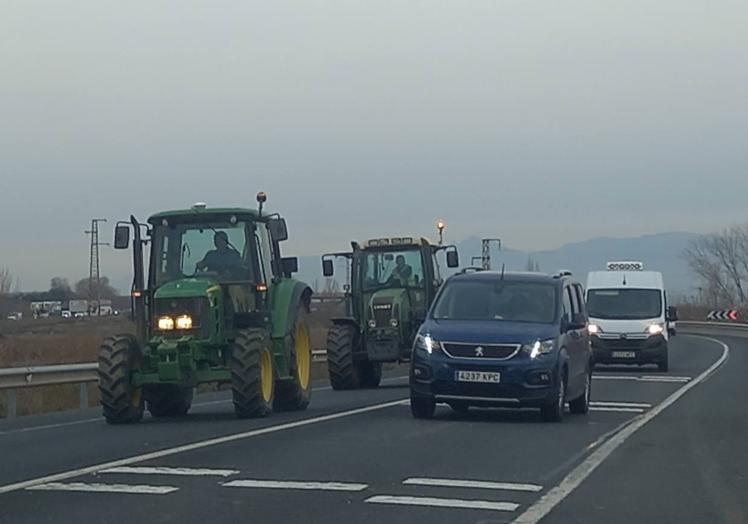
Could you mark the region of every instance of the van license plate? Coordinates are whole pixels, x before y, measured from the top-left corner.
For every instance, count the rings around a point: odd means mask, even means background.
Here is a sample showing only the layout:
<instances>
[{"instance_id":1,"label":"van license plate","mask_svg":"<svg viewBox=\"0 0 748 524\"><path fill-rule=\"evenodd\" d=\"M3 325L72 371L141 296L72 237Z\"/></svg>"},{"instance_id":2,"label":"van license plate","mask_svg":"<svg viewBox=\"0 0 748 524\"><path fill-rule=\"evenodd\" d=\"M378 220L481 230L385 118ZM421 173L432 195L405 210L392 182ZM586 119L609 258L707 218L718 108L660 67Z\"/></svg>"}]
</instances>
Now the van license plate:
<instances>
[{"instance_id":1,"label":"van license plate","mask_svg":"<svg viewBox=\"0 0 748 524\"><path fill-rule=\"evenodd\" d=\"M459 371L458 371L455 373L455 380L459 382L488 383L500 383L500 373L496 372Z\"/></svg>"},{"instance_id":2,"label":"van license plate","mask_svg":"<svg viewBox=\"0 0 748 524\"><path fill-rule=\"evenodd\" d=\"M615 358L635 358L636 356L635 352L631 351L616 351L612 352L612 357Z\"/></svg>"}]
</instances>

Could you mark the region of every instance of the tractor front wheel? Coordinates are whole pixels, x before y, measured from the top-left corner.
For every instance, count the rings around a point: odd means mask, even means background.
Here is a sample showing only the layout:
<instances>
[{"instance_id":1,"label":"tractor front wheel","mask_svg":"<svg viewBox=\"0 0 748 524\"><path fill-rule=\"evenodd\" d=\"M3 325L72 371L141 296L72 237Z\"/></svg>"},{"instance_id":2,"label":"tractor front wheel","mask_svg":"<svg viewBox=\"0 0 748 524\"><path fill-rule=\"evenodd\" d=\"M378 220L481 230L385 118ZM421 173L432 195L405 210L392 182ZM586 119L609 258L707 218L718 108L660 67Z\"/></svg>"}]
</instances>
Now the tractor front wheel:
<instances>
[{"instance_id":1,"label":"tractor front wheel","mask_svg":"<svg viewBox=\"0 0 748 524\"><path fill-rule=\"evenodd\" d=\"M265 340L265 334L263 330L250 329L240 331L231 346L230 368L233 398L236 415L240 418L264 417L271 413L273 404L275 377L273 356Z\"/></svg>"},{"instance_id":2,"label":"tractor front wheel","mask_svg":"<svg viewBox=\"0 0 748 524\"><path fill-rule=\"evenodd\" d=\"M105 339L100 348L98 364L99 386L103 414L108 424L118 424L138 422L143 418L144 406L142 388L132 386L131 374L140 367L141 356L136 339L130 335L117 335Z\"/></svg>"},{"instance_id":3,"label":"tractor front wheel","mask_svg":"<svg viewBox=\"0 0 748 524\"><path fill-rule=\"evenodd\" d=\"M333 325L328 332L326 352L327 350L327 356L328 372L331 385L334 390L345 390L356 389L361 386L361 380L358 368L353 358L354 341L356 332L354 327L349 325Z\"/></svg>"},{"instance_id":4,"label":"tractor front wheel","mask_svg":"<svg viewBox=\"0 0 748 524\"><path fill-rule=\"evenodd\" d=\"M382 362L374 363L367 361L362 361L357 363L358 373L360 377L362 387L369 388L375 388L380 385L382 377Z\"/></svg>"},{"instance_id":5,"label":"tractor front wheel","mask_svg":"<svg viewBox=\"0 0 748 524\"><path fill-rule=\"evenodd\" d=\"M193 400L194 389L190 387L181 387L169 384L156 385L148 386L145 391L145 398L148 409L153 417L185 416L189 411Z\"/></svg>"},{"instance_id":6,"label":"tractor front wheel","mask_svg":"<svg viewBox=\"0 0 748 524\"><path fill-rule=\"evenodd\" d=\"M312 354L310 334L308 323L308 315L305 305L301 304L292 334L293 347L292 360L292 380L279 381L276 385L276 394L273 408L280 411L303 410L307 408L311 399L311 376Z\"/></svg>"}]
</instances>

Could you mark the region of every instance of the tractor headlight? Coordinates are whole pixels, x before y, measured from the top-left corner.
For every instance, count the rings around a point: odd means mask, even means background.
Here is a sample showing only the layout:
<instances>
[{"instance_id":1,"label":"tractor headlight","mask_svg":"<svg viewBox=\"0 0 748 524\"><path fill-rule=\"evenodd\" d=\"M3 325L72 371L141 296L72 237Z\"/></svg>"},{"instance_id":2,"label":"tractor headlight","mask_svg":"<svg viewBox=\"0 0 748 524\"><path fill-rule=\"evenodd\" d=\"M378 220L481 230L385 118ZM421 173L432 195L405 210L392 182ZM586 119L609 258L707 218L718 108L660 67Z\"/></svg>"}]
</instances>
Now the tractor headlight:
<instances>
[{"instance_id":1,"label":"tractor headlight","mask_svg":"<svg viewBox=\"0 0 748 524\"><path fill-rule=\"evenodd\" d=\"M158 318L157 325L159 330L167 331L168 330L173 330L175 327L175 323L173 318L168 316L163 316Z\"/></svg>"},{"instance_id":2,"label":"tractor headlight","mask_svg":"<svg viewBox=\"0 0 748 524\"><path fill-rule=\"evenodd\" d=\"M193 321L191 316L186 314L176 317L176 329L183 330L187 330L192 329L193 325Z\"/></svg>"},{"instance_id":3,"label":"tractor headlight","mask_svg":"<svg viewBox=\"0 0 748 524\"><path fill-rule=\"evenodd\" d=\"M390 323L391 327L396 328L398 327L399 323L398 319L396 318L392 318L391 320L390 318Z\"/></svg>"},{"instance_id":4,"label":"tractor headlight","mask_svg":"<svg viewBox=\"0 0 748 524\"><path fill-rule=\"evenodd\" d=\"M377 324L375 319L370 319L368 322L369 329L370 328L376 328Z\"/></svg>"}]
</instances>

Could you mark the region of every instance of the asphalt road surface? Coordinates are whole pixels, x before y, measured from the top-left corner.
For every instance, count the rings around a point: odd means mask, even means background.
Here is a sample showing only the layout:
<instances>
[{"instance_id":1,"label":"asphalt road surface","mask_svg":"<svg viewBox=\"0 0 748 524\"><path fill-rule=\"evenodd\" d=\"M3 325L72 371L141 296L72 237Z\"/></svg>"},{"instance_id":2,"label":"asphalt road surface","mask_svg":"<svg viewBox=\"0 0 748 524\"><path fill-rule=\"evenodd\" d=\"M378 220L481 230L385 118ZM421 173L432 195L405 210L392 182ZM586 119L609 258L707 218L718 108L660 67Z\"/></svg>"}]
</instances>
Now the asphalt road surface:
<instances>
[{"instance_id":1,"label":"asphalt road surface","mask_svg":"<svg viewBox=\"0 0 748 524\"><path fill-rule=\"evenodd\" d=\"M653 368L607 368L596 371L593 383L593 409L588 416L568 415L562 424L544 423L536 411L472 410L462 417L441 406L434 421L413 420L407 404L406 379L391 376L380 389L336 393L319 384L309 410L250 421L236 420L226 394L200 395L191 415L182 419L150 419L133 426L107 426L94 410L0 421L0 523L137 522L399 523L590 522L715 522L748 523L748 380L748 338L720 329L697 335L681 333L671 343L671 372L662 375Z\"/></svg>"}]
</instances>

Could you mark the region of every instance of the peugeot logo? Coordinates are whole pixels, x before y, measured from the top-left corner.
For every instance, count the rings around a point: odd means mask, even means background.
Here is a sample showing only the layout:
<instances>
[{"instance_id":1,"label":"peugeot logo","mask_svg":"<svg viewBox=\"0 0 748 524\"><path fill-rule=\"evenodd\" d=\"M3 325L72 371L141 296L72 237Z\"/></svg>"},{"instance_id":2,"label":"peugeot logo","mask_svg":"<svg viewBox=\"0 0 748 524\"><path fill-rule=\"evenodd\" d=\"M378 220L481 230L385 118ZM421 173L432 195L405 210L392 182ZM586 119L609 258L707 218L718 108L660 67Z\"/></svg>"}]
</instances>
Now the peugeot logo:
<instances>
[{"instance_id":1,"label":"peugeot logo","mask_svg":"<svg viewBox=\"0 0 748 524\"><path fill-rule=\"evenodd\" d=\"M478 357L483 357L484 355L483 348L480 346L479 346L475 348L475 356Z\"/></svg>"}]
</instances>

